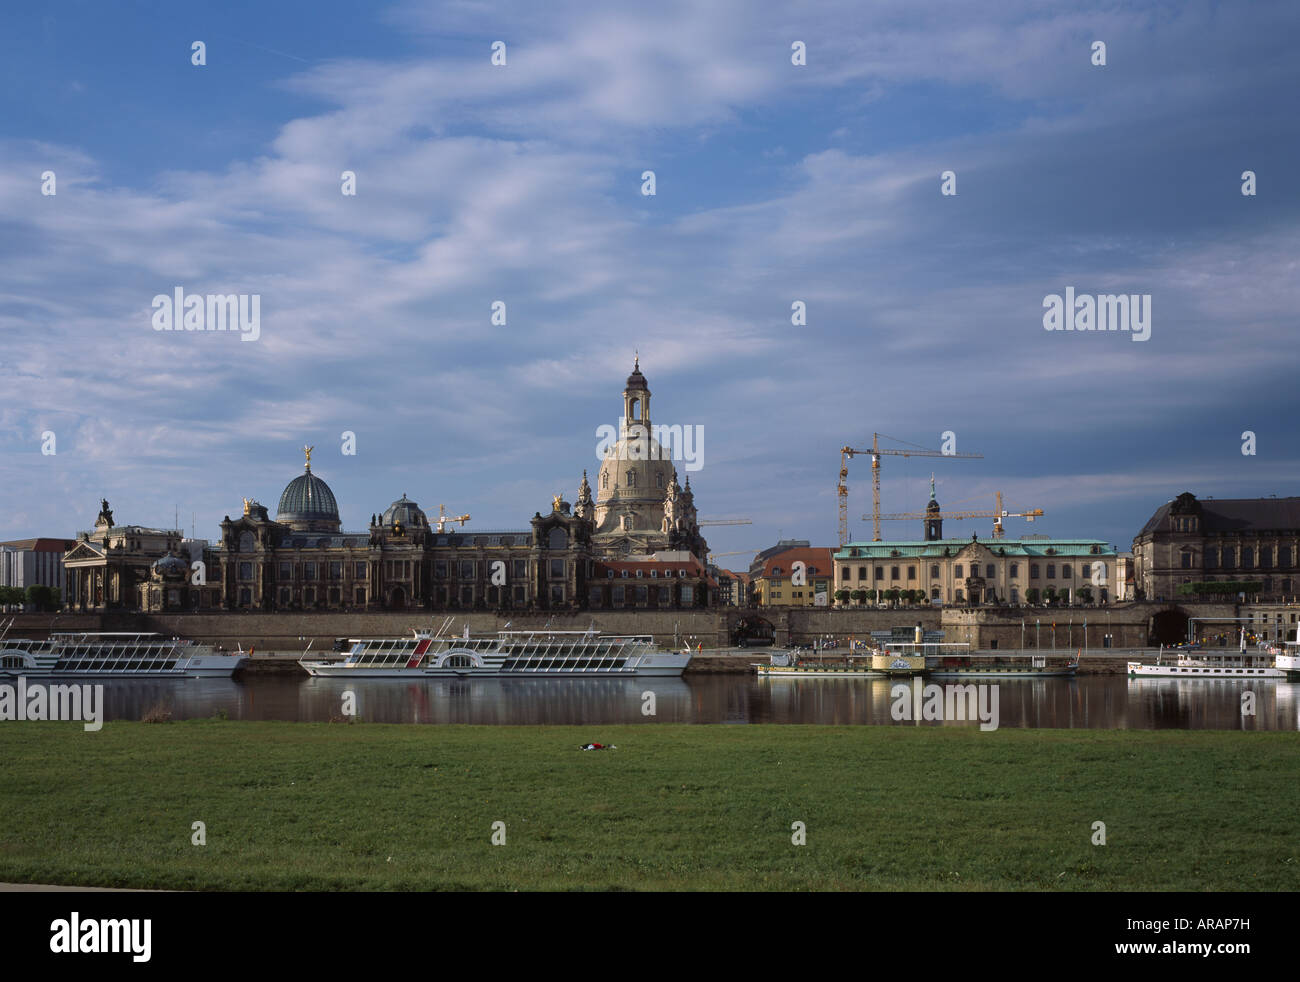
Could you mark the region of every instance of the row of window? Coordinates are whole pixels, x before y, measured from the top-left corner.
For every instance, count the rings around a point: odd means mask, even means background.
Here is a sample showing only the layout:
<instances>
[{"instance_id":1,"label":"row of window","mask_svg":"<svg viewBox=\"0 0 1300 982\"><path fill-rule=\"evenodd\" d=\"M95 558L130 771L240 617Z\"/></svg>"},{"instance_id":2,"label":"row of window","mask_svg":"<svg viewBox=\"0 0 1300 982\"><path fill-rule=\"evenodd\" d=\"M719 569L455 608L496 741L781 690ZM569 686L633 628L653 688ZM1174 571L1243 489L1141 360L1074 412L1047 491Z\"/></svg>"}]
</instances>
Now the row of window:
<instances>
[{"instance_id":1,"label":"row of window","mask_svg":"<svg viewBox=\"0 0 1300 982\"><path fill-rule=\"evenodd\" d=\"M633 605L648 605L671 606L674 600L674 587L651 587L643 585L625 587L620 584L609 588L610 597L609 605L615 607ZM678 599L681 604L686 605L695 603L695 590L692 584L683 584L676 590L680 595ZM603 606L605 602L604 588L600 586L591 586L589 596L591 606Z\"/></svg>"},{"instance_id":2,"label":"row of window","mask_svg":"<svg viewBox=\"0 0 1300 982\"><path fill-rule=\"evenodd\" d=\"M683 578L687 576L687 570L683 568L676 571L679 578ZM650 569L650 579L658 578L659 571L656 569ZM614 578L617 572L612 569L607 569L607 578ZM638 568L635 572L635 578L643 578L644 571ZM621 578L629 578L629 570L625 569L620 571ZM673 572L665 569L664 574L665 578L670 577Z\"/></svg>"},{"instance_id":3,"label":"row of window","mask_svg":"<svg viewBox=\"0 0 1300 982\"><path fill-rule=\"evenodd\" d=\"M1073 579L1073 568L1071 564L1059 564L1059 579ZM1045 579L1058 579L1058 564L1047 563ZM987 564L984 568L984 579L995 579L997 575L995 564ZM965 568L964 564L953 564L954 579L965 579ZM1040 564L1033 563L1029 565L1029 579L1040 579ZM1010 563L1008 571L1009 578L1020 577L1019 563ZM868 566L857 566L857 580L862 581L867 580ZM939 564L930 565L930 580L939 579L941 574ZM852 567L844 566L842 570L842 583L852 580ZM891 566L889 579L900 580L900 566ZM911 580L916 579L917 566L908 565L906 579ZM875 566L874 577L877 581L885 579L883 566ZM980 576L980 566L973 564L969 568L969 576L974 577ZM1080 568L1080 576L1086 578L1089 574L1090 564L1084 562ZM1090 565L1101 566L1104 570L1104 564L1098 563Z\"/></svg>"},{"instance_id":4,"label":"row of window","mask_svg":"<svg viewBox=\"0 0 1300 982\"><path fill-rule=\"evenodd\" d=\"M318 579L318 566L324 566L330 580L342 580L344 575L344 565L341 561L321 565L314 562L303 562L301 580L314 581ZM384 565L387 580L408 579L412 576L412 560L386 560ZM478 563L467 560L451 564L450 569L455 570L461 579L474 579ZM565 575L565 559L551 559L548 567L549 577L561 580ZM514 579L528 579L528 560L517 559L512 561ZM278 580L286 582L294 580L294 563L283 562L278 565ZM241 562L238 568L239 580L250 581L254 579L254 564L250 562ZM438 578L447 578L450 564L444 560L436 560L434 564L434 575ZM367 579L367 563L356 562L351 571L355 579ZM505 560L488 560L486 570L490 572L494 571L493 564Z\"/></svg>"},{"instance_id":5,"label":"row of window","mask_svg":"<svg viewBox=\"0 0 1300 982\"><path fill-rule=\"evenodd\" d=\"M1256 568L1254 547L1244 546L1238 550L1232 547L1212 547L1205 548L1204 559L1204 567L1208 569L1217 568ZM1274 550L1272 546L1262 546L1259 550L1258 568L1274 568ZM1279 546L1276 551L1276 567L1287 568L1292 565L1292 551L1290 546ZM1194 568L1194 552L1182 552L1182 568Z\"/></svg>"}]
</instances>

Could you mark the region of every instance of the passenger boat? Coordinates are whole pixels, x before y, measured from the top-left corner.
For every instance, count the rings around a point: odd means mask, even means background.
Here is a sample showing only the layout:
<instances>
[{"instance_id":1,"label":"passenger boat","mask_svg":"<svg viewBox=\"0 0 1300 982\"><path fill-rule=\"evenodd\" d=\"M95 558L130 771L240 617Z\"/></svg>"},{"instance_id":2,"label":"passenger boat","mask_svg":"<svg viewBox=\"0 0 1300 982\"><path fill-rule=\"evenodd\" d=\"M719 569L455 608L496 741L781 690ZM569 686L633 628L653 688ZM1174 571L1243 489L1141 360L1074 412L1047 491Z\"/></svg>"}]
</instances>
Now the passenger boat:
<instances>
[{"instance_id":1,"label":"passenger boat","mask_svg":"<svg viewBox=\"0 0 1300 982\"><path fill-rule=\"evenodd\" d=\"M1179 649L1177 657L1167 660L1162 646L1155 665L1149 665L1138 662L1127 662L1129 679L1145 677L1285 679L1289 677L1289 670L1276 664L1289 656L1275 653L1278 649L1265 647L1254 651L1243 650L1215 651Z\"/></svg>"},{"instance_id":2,"label":"passenger boat","mask_svg":"<svg viewBox=\"0 0 1300 982\"><path fill-rule=\"evenodd\" d=\"M754 663L753 667L760 678L787 678L804 677L827 678L886 678L886 673L874 669L872 663L875 652L868 648L863 654L857 655L850 653L840 655L830 660L825 659L801 658L791 652L772 652L768 663Z\"/></svg>"},{"instance_id":3,"label":"passenger boat","mask_svg":"<svg viewBox=\"0 0 1300 982\"><path fill-rule=\"evenodd\" d=\"M228 678L248 661L247 655L216 654L212 648L189 640L141 632L53 633L48 640L0 639L0 676L48 677L81 676L120 678Z\"/></svg>"},{"instance_id":4,"label":"passenger boat","mask_svg":"<svg viewBox=\"0 0 1300 982\"><path fill-rule=\"evenodd\" d=\"M1046 656L1032 656L1028 662L1010 662L1004 665L990 664L982 665L968 658L940 657L934 664L927 667L926 676L938 678L967 677L990 678L1020 678L1073 677L1077 671L1081 654L1081 648L1071 661L1063 665L1049 665Z\"/></svg>"},{"instance_id":5,"label":"passenger boat","mask_svg":"<svg viewBox=\"0 0 1300 982\"><path fill-rule=\"evenodd\" d=\"M1300 681L1300 642L1288 641L1284 650L1275 657L1275 668L1285 674L1285 678L1289 681Z\"/></svg>"},{"instance_id":6,"label":"passenger boat","mask_svg":"<svg viewBox=\"0 0 1300 982\"><path fill-rule=\"evenodd\" d=\"M299 664L310 676L355 678L412 677L608 677L613 676L680 677L693 657L689 651L675 652L662 649L649 635L625 636L604 635L593 629L585 631L542 631L502 631L492 638L451 637L413 630L411 637L356 639L340 639L336 646L342 653L335 657L301 657Z\"/></svg>"}]
</instances>

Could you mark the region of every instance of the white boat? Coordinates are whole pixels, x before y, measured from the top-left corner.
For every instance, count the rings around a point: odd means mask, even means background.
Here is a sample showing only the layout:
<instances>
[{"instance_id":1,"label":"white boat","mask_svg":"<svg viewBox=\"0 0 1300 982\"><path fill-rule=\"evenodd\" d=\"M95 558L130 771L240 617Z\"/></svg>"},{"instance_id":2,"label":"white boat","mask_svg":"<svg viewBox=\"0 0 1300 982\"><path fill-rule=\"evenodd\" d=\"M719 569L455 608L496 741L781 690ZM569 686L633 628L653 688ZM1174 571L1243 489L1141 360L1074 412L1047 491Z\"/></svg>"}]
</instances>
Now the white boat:
<instances>
[{"instance_id":1,"label":"white boat","mask_svg":"<svg viewBox=\"0 0 1300 982\"><path fill-rule=\"evenodd\" d=\"M681 677L692 657L689 651L678 652L663 650L649 635L625 636L602 635L594 629L586 631L502 631L492 638L450 637L415 630L410 637L341 640L342 654L336 657L301 658L299 664L310 675L318 677L373 678L394 677L603 677L616 676Z\"/></svg>"},{"instance_id":2,"label":"white boat","mask_svg":"<svg viewBox=\"0 0 1300 982\"><path fill-rule=\"evenodd\" d=\"M1221 678L1287 679L1288 671L1277 664L1285 655L1278 654L1278 649L1270 646L1262 646L1252 651L1244 648L1219 651L1192 649L1177 649L1177 656L1161 650L1154 665L1132 662L1127 663L1128 677Z\"/></svg>"},{"instance_id":3,"label":"white boat","mask_svg":"<svg viewBox=\"0 0 1300 982\"><path fill-rule=\"evenodd\" d=\"M216 654L212 648L189 640L141 632L81 632L77 633L53 633L48 640L0 639L0 676L48 677L81 676L124 678L194 677L203 678L228 678L248 661L247 655Z\"/></svg>"},{"instance_id":4,"label":"white boat","mask_svg":"<svg viewBox=\"0 0 1300 982\"><path fill-rule=\"evenodd\" d=\"M1297 628L1298 635L1297 640L1284 641L1284 647L1277 654L1275 660L1275 667L1280 671L1284 672L1288 681L1300 681L1300 627Z\"/></svg>"}]
</instances>

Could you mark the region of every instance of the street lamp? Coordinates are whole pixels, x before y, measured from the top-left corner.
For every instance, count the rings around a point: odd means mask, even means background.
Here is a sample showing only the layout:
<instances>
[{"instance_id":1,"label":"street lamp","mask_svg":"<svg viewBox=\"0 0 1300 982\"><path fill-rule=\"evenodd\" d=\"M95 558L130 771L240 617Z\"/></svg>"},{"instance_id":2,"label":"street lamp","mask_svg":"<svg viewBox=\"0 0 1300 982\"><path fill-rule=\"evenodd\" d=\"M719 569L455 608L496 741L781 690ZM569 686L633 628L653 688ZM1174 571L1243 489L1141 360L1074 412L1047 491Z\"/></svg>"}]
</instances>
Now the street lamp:
<instances>
[{"instance_id":1,"label":"street lamp","mask_svg":"<svg viewBox=\"0 0 1300 982\"><path fill-rule=\"evenodd\" d=\"M1040 638L1040 633L1041 625L1040 620L1036 617L1036 650L1041 649Z\"/></svg>"}]
</instances>

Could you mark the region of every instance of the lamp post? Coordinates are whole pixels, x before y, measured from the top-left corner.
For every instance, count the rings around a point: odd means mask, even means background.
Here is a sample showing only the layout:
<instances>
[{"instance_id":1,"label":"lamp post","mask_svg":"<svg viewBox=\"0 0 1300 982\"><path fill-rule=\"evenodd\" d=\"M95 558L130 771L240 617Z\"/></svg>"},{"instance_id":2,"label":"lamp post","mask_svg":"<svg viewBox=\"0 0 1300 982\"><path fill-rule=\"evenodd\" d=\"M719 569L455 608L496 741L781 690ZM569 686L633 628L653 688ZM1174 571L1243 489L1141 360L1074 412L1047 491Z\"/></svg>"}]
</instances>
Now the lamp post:
<instances>
[{"instance_id":1,"label":"lamp post","mask_svg":"<svg viewBox=\"0 0 1300 982\"><path fill-rule=\"evenodd\" d=\"M1041 649L1040 638L1041 626L1040 619L1036 618L1036 650Z\"/></svg>"}]
</instances>

